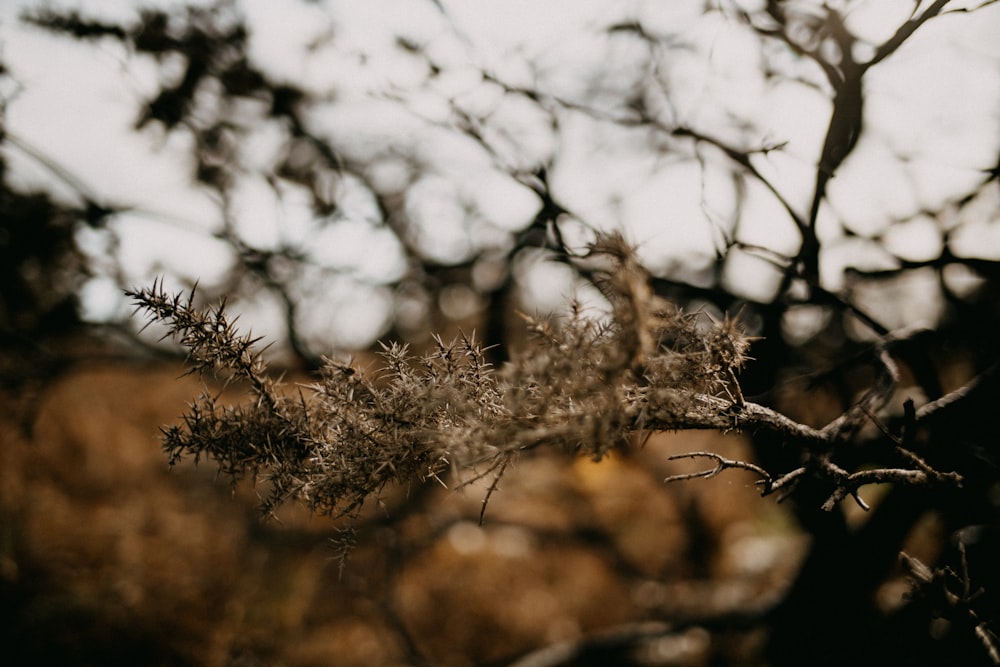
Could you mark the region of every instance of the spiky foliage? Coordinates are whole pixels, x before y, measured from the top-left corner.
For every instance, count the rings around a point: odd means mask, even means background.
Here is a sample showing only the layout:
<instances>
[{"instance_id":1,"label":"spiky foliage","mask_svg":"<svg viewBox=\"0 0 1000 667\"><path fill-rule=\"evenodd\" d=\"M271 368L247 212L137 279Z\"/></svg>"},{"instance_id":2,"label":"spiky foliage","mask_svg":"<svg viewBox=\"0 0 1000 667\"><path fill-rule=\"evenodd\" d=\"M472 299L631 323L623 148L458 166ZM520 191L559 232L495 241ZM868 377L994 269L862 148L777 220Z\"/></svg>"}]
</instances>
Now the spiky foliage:
<instances>
[{"instance_id":1,"label":"spiky foliage","mask_svg":"<svg viewBox=\"0 0 1000 667\"><path fill-rule=\"evenodd\" d=\"M822 507L828 511L848 496L867 509L857 490L863 485L890 483L924 486L963 484L961 474L936 470L907 446L918 429L951 403L950 397L909 415L907 434L890 457L874 452L870 462L851 454L858 431L890 399L898 376L885 340L877 354L877 380L856 405L821 429L809 427L761 405L745 401L736 376L747 360L751 340L729 316L717 321L684 311L652 293L647 275L621 237L605 237L592 246L592 256L608 263L593 275L612 305L609 317L588 318L578 305L561 321L526 318L532 341L501 369L491 368L481 347L469 336L446 342L438 337L431 352L417 357L401 344L383 345L380 364L371 370L328 359L314 385L289 385L270 376L253 337L239 333L221 305L203 310L194 306L194 296L167 295L160 284L131 294L139 309L145 310L188 350L193 371L206 372L246 385L252 400L240 406L223 405L206 392L193 403L182 424L165 429L165 447L173 463L186 456L211 458L234 480L247 477L268 483L263 507L269 511L288 498L300 498L316 511L334 516L355 515L369 498L377 499L388 484L436 479L447 482L445 472L456 471L460 485L493 474L483 507L513 459L525 451L545 446L598 459L645 430L694 429L738 430L768 436L771 441L789 443L802 453L798 465L777 471L703 451L683 455L710 460L715 466L702 472L673 476L667 481L712 476L732 467L757 473L762 494L791 493L803 478L819 479L828 496Z\"/></svg>"},{"instance_id":2,"label":"spiky foliage","mask_svg":"<svg viewBox=\"0 0 1000 667\"><path fill-rule=\"evenodd\" d=\"M488 364L482 348L467 336L447 343L439 338L430 352L417 358L403 345L383 345L380 365L372 371L329 359L315 384L294 387L270 377L253 337L240 334L222 306L205 309L196 308L193 296L168 295L160 285L130 293L139 308L161 323L188 351L193 370L244 383L252 400L236 407L223 405L206 392L193 403L182 424L165 429L165 447L173 463L186 456L214 458L224 473L236 479L248 476L268 483L267 510L291 496L305 501L314 510L336 516L356 513L368 498L377 497L387 484L440 477L451 468L465 473L458 478L467 481L489 473L502 474L513 457L526 450L546 446L599 458L643 427L650 388L658 388L658 425L687 426L698 410L718 411L706 398L737 406L736 372L743 364L748 341L730 319L707 326L651 294L646 276L620 239L605 239L596 250L612 261L602 278L613 307L610 319L588 318L578 306L561 322L527 318L533 341L499 372Z\"/></svg>"}]
</instances>

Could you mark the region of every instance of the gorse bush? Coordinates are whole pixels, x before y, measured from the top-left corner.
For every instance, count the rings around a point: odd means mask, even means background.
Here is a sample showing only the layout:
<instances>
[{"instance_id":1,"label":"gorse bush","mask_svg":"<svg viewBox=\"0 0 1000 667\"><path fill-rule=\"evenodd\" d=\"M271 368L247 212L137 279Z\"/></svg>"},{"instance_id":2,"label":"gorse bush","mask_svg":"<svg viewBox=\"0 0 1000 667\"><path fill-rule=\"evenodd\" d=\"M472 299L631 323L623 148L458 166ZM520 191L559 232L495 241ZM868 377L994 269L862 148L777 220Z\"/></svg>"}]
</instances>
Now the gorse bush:
<instances>
[{"instance_id":1,"label":"gorse bush","mask_svg":"<svg viewBox=\"0 0 1000 667\"><path fill-rule=\"evenodd\" d=\"M491 367L481 346L466 335L448 343L437 337L432 352L416 358L401 344L382 345L381 364L374 372L329 359L314 384L289 386L269 375L256 339L239 333L222 306L196 309L193 296L167 295L160 285L130 293L139 308L164 325L188 351L192 370L245 382L253 400L237 407L222 406L208 393L195 401L182 424L165 429L165 447L173 463L186 456L211 458L233 479L248 477L270 483L266 511L289 498L301 499L313 510L334 516L353 515L389 483L436 479L452 469L463 479L503 474L514 456L543 445L598 459L646 430L711 429L775 433L802 449L801 466L772 472L752 463L728 460L706 451L689 454L711 459L718 466L703 473L675 477L711 476L730 466L757 472L764 495L791 487L808 473L825 478L830 488L825 510L849 495L866 508L856 489L870 483L961 484L960 474L935 470L899 439L885 460L904 464L847 469L837 462L838 449L850 444L860 427L885 405L895 388L896 368L887 350L875 354L880 370L872 387L856 405L822 429L814 429L744 399L736 374L747 361L751 341L733 318L706 323L698 314L687 313L652 293L646 275L620 237L609 237L596 242L590 252L611 262L594 277L612 304L608 318L587 317L578 304L559 322L525 317L532 342L501 369ZM926 418L947 401L922 407L919 418ZM915 428L918 416L909 403L907 430Z\"/></svg>"},{"instance_id":2,"label":"gorse bush","mask_svg":"<svg viewBox=\"0 0 1000 667\"><path fill-rule=\"evenodd\" d=\"M543 445L598 458L646 428L684 428L728 418L745 407L735 374L745 362L750 340L730 318L705 327L701 318L652 295L644 273L620 238L607 238L593 249L612 263L598 279L613 306L609 317L589 318L576 304L560 322L525 318L532 343L501 370L492 368L481 346L466 335L448 343L437 337L431 352L417 358L401 344L382 345L381 364L374 372L329 359L314 384L290 386L269 376L257 339L239 333L223 306L197 309L193 296L167 295L160 285L130 293L138 307L163 324L187 350L192 370L244 383L253 400L237 407L222 406L207 392L195 402L181 424L165 430L165 447L173 463L187 456L212 458L228 476L268 481L270 488L265 510L289 498L301 499L314 510L335 516L352 515L389 483L436 479L453 468L462 480L503 472L517 454Z\"/></svg>"}]
</instances>

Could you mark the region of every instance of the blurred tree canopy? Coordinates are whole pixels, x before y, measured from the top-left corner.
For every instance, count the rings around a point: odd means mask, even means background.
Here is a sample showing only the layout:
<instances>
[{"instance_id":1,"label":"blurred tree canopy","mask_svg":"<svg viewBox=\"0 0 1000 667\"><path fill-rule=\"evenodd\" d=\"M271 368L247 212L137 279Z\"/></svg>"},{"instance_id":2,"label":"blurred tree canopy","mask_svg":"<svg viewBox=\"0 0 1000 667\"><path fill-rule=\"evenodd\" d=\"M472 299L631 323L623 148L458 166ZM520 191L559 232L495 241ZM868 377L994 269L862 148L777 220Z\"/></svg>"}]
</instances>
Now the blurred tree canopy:
<instances>
[{"instance_id":1,"label":"blurred tree canopy","mask_svg":"<svg viewBox=\"0 0 1000 667\"><path fill-rule=\"evenodd\" d=\"M657 295L716 318L737 314L756 341L741 382L746 396L807 422L810 408L788 398L796 392L823 392L846 410L879 375L878 355L886 349L906 368L900 390L919 404L872 418L886 430L863 435L866 442L899 442L920 405L956 400L921 450L938 469L959 471L963 489L920 494L901 485L886 496L859 529L841 511L820 509L827 487L796 486L796 513L814 545L782 606L770 658L796 665L795 640L810 634L840 659L884 630L874 655L892 656L893 642L915 626L911 611L924 604L939 614L952 580L988 593L951 602L952 620L973 630L953 633L947 651L997 663L995 626L975 622L994 609L1000 583L985 563L997 555L998 461L989 407L996 393L997 270L1000 265L1000 90L998 86L1000 7L995 2L755 1L599 3L317 2L272 3L232 0L126 11L26 7L15 29L27 36L4 51L0 334L21 344L76 327L104 329L140 341L123 291L161 279L167 289L199 286L199 299L226 298L256 333L267 333L285 362L315 370L332 347L367 348L378 337L426 344L433 332L460 326L479 329L495 365L506 361L518 339L516 311L564 311L571 294L598 312L609 309L586 247L603 232L619 231L633 244ZM66 161L34 126L32 54L54 42L99 55L99 91L120 80L129 106L116 127L142 141L155 161L183 174L159 195L134 181L103 189L93 184L117 152ZM929 511L943 516L942 567L913 571L927 593L895 616L872 623L872 590L891 566L908 531ZM754 442L757 459L767 470L797 467L802 453L759 436ZM917 662L925 645L914 641L906 657ZM865 464L864 455L845 453L852 466Z\"/></svg>"},{"instance_id":2,"label":"blurred tree canopy","mask_svg":"<svg viewBox=\"0 0 1000 667\"><path fill-rule=\"evenodd\" d=\"M32 95L14 67L7 70L8 157L61 181L61 203L75 223L56 223L87 269L88 318L123 322L128 311L110 295L162 275L173 285L199 284L206 297L245 298L250 324L264 326L308 364L331 347L365 347L377 336L420 338L446 320L486 312L487 343L501 343L508 306L550 310L571 295L578 266L568 259L600 230L624 229L664 291L728 308L743 299L795 342L841 322L836 294L851 293L855 316L878 308L888 329L918 320L933 325L983 292L974 288L997 259L988 219L996 170L996 94L975 82L995 72L997 54L979 19L997 11L940 3L847 3L843 8L806 3L641 4L618 10L590 6L565 16L556 8L515 11L488 5L477 12L430 2L387 3L362 11L339 4L302 3L278 10L261 3L221 2L125 14L28 8L20 28L66 34L110 55L94 67L116 67L133 88L132 124L153 153L168 154L172 168L186 174L191 187L174 192L204 203L199 219L182 217L123 188L106 194L38 148L28 118L18 116L19 98ZM917 298L878 300L888 284ZM566 270L538 263L553 256Z\"/></svg>"}]
</instances>

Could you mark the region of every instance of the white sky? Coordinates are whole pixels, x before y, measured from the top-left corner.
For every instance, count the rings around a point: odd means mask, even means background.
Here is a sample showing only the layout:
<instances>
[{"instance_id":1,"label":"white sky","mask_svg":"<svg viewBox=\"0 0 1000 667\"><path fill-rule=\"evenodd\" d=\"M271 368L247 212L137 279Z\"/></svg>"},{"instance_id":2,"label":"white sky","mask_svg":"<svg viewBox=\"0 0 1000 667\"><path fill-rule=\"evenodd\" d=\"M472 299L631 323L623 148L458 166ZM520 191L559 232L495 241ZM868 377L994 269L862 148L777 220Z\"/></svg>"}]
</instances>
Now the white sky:
<instances>
[{"instance_id":1,"label":"white sky","mask_svg":"<svg viewBox=\"0 0 1000 667\"><path fill-rule=\"evenodd\" d=\"M537 87L566 99L600 107L628 82L648 79L648 49L635 37L602 34L601 26L638 19L648 32L684 42L690 48L672 50L657 72L669 95L659 102L664 115L739 146L789 142L754 163L797 209L806 209L830 105L817 71L777 49L762 54L758 40L730 14L705 16L698 1L505 0L444 2L452 25L427 0L330 0L316 3L245 0L239 2L251 31L251 58L271 76L332 97L333 102L310 109L310 129L333 140L346 156L373 162L371 178L383 184L404 183L412 170L399 155L416 158L424 171L408 190L406 210L419 229L415 242L429 257L454 262L498 244L533 217L538 199L503 170L555 160L550 182L558 199L596 228L625 228L652 269L690 277L705 269L740 204L740 240L793 254L798 242L793 226L772 196L759 184L737 191L724 161L706 147L698 159L652 150L658 140L645 131L627 130L578 113L560 114L557 134L538 107L481 80L482 69L513 86ZM19 25L14 17L25 7L85 7L88 15L111 18L134 16L140 6L177 6L177 2L5 2L0 9L0 45L17 85L0 91L8 103L5 126L12 135L77 177L100 200L134 205L138 211L115 219L125 275L137 286L165 274L168 286L218 280L235 259L228 247L210 236L219 226L219 206L190 183L190 148L185 134L133 130L138 106L156 91L159 76L153 63L107 40L89 45ZM865 130L856 150L831 182L821 230L831 249L824 257L824 281L836 289L846 264L891 265L892 257L868 238L885 236L886 247L911 260L937 255L947 222L927 215L982 179L981 170L996 164L1000 139L1000 4L975 13L941 17L924 26L903 49L869 73ZM281 199L252 168L239 182L233 211L240 236L253 247L303 246L318 265L338 272L325 290L303 290L303 298L337 302L339 345L363 345L384 328L393 309L393 294L382 286L402 276L403 252L385 229L363 187L347 179L338 190L345 219L332 228L316 224L303 191L288 183ZM884 40L911 11L910 0L847 1L851 29L871 40ZM728 284L752 298L769 298L768 267L745 253L726 268ZM450 101L485 120L484 134L496 149L496 159L448 127ZM266 165L280 150L281 132L264 122L241 148L250 164ZM17 147L5 148L14 181L53 188L51 174ZM98 277L84 292L93 318L123 310L114 281ZM1000 256L994 219L975 221L981 243L962 241L964 252ZM421 60L393 46L398 35L425 48L444 73L429 83ZM246 303L246 317L266 336L272 304ZM763 57L801 79L775 83L760 76ZM571 288L565 276L548 271L543 292L561 294ZM330 330L329 322L303 323L318 339ZM99 235L86 241L99 253L104 247ZM844 225L863 238L842 239Z\"/></svg>"}]
</instances>

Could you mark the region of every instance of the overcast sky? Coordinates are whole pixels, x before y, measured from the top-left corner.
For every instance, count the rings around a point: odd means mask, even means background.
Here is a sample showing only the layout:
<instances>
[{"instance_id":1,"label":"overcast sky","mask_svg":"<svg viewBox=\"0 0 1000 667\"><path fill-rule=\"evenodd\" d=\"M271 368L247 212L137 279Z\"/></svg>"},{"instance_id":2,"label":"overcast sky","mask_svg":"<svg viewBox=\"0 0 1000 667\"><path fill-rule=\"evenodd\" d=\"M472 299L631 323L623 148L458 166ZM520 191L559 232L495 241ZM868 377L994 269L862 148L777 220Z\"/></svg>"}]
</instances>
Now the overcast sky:
<instances>
[{"instance_id":1,"label":"overcast sky","mask_svg":"<svg viewBox=\"0 0 1000 667\"><path fill-rule=\"evenodd\" d=\"M547 111L482 79L483 70L508 87L535 87L554 97L598 108L613 107L615 94L652 77L663 87L663 112L676 121L747 149L784 143L784 149L756 157L758 169L800 210L807 206L831 102L818 70L777 49L765 49L735 12L756 2L719 2L727 11L705 13L701 1L506 0L441 2L443 13L429 0L236 1L251 31L250 58L276 80L293 82L332 101L309 109L309 127L351 157L372 162L371 177L379 184L407 183L406 211L419 229L423 253L441 262L460 261L497 245L533 218L539 199L509 173L550 161L552 190L587 226L625 229L653 270L697 281L725 239L738 205L740 240L794 255L799 237L775 198L760 185L735 188L730 169L716 155L657 151L654 137L580 113L564 112L555 131ZM46 187L74 200L39 156L63 170L101 201L134 205L137 211L112 220L119 245L116 254L132 284L147 284L158 274L177 284L218 281L235 260L230 248L210 235L220 225L219 208L207 192L191 184L189 137L152 127L134 131L138 108L170 73L110 40L85 44L27 27L16 20L25 7L78 7L94 18L130 20L142 6L177 7L177 2L5 2L0 9L2 56L12 75L3 83L7 130L19 143L4 148L14 183L26 187ZM828 248L823 279L836 289L844 264L892 265L891 251L910 260L937 256L948 226L965 225L954 250L1000 259L1000 233L995 218L955 221L932 214L971 188L996 164L1000 139L1000 4L976 12L939 17L923 27L902 50L869 72L864 130L859 146L832 181L819 228ZM338 269L340 287L316 296L335 301L355 327L335 342L359 346L383 330L395 306L389 285L405 270L403 254L359 184L346 180L338 186L344 217L336 226L316 224L304 193L290 185L277 195L252 165L266 166L280 148L281 132L261 122L241 151L251 166L237 184L233 212L246 243L265 249L288 243L307 246L318 264ZM886 39L911 12L911 0L845 1L850 28L873 45ZM733 257L731 286L752 298L767 299L775 273L753 256ZM119 285L99 275L83 294L91 317L120 312ZM455 108L487 120L483 127L493 155L449 128ZM648 44L629 35L608 33L607 26L635 20L664 43L681 46L652 53ZM92 232L80 240L96 257L111 251L108 236ZM539 268L558 287L537 292L562 297L568 286L556 267ZM402 154L418 157L424 171L411 183ZM421 48L421 57L398 47L400 37ZM785 74L776 80L763 77L764 62ZM441 68L441 76L428 79L426 57ZM275 304L260 303L260 322ZM658 101L650 83L647 104ZM980 4L954 1L954 9Z\"/></svg>"}]
</instances>

